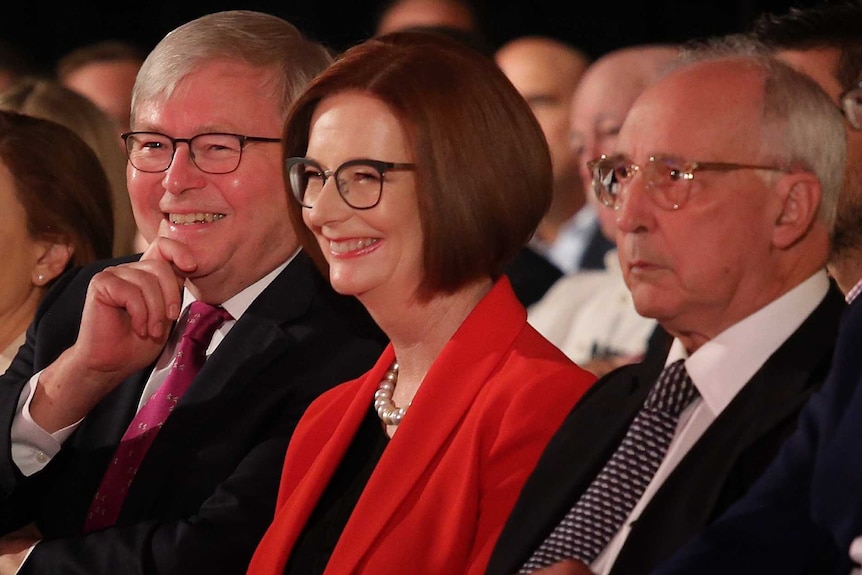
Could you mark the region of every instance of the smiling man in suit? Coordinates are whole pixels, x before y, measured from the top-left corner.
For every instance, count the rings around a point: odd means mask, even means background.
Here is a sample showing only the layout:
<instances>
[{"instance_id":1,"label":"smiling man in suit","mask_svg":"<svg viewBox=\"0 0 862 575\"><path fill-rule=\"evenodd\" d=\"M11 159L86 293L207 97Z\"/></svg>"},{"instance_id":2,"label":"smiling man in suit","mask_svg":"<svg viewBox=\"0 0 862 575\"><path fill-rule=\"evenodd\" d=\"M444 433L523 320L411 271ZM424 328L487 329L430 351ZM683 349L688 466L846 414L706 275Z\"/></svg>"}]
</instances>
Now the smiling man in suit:
<instances>
[{"instance_id":1,"label":"smiling man in suit","mask_svg":"<svg viewBox=\"0 0 862 575\"><path fill-rule=\"evenodd\" d=\"M549 445L527 483L493 553L487 574L554 573L643 574L651 569L743 495L775 455L779 445L793 432L799 409L827 374L844 301L824 271L829 249L828 236L841 183L845 151L841 115L823 91L808 78L773 59L726 47L703 53L669 73L641 95L626 118L613 154L591 163L596 191L602 202L617 209L617 243L625 279L639 313L656 319L675 339L665 360L623 367L602 378L574 408Z\"/></svg>"},{"instance_id":2,"label":"smiling man in suit","mask_svg":"<svg viewBox=\"0 0 862 575\"><path fill-rule=\"evenodd\" d=\"M123 134L129 158L128 187L139 227L151 245L139 260L106 262L68 272L45 299L14 362L0 382L0 573L169 573L243 573L254 548L271 519L285 450L294 426L308 404L324 390L364 372L380 354L384 338L357 301L336 294L301 250L288 218L279 136L288 108L309 80L331 62L328 51L276 16L248 11L228 11L203 16L172 31L154 48L139 72L132 99L131 133ZM209 314L219 318L212 336L194 336ZM142 437L152 441L147 451L126 449ZM201 339L196 351L186 351L187 339ZM187 377L197 360L204 364L195 377ZM140 464L112 465L138 456Z\"/></svg>"}]
</instances>

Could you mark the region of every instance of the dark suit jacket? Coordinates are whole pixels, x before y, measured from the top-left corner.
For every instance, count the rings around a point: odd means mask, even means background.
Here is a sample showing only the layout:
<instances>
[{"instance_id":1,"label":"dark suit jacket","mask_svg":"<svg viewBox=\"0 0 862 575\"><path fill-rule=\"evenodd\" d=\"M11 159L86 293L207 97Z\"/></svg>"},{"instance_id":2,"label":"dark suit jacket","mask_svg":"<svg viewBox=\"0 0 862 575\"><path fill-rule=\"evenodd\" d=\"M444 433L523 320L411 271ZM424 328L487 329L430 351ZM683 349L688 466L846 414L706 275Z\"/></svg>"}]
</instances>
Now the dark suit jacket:
<instances>
[{"instance_id":1,"label":"dark suit jacket","mask_svg":"<svg viewBox=\"0 0 862 575\"><path fill-rule=\"evenodd\" d=\"M26 562L22 573L244 573L253 550L273 516L281 467L289 437L306 406L324 390L367 371L382 351L385 339L356 300L337 295L301 252L249 307L209 359L156 438L136 476L114 528L83 536L83 520L111 456L133 414L150 370L144 370L127 379L89 414L44 471L24 478L11 460L9 430L20 392L30 375L46 366L75 341L89 279L107 263L67 273L44 300L27 335L27 341L0 382L0 492L0 533L34 521L44 537Z\"/></svg>"},{"instance_id":2,"label":"dark suit jacket","mask_svg":"<svg viewBox=\"0 0 862 575\"><path fill-rule=\"evenodd\" d=\"M527 307L541 298L554 282L563 276L562 271L546 258L528 246L525 246L510 264L506 267L505 272L509 279L513 290L523 306Z\"/></svg>"},{"instance_id":3,"label":"dark suit jacket","mask_svg":"<svg viewBox=\"0 0 862 575\"><path fill-rule=\"evenodd\" d=\"M851 542L862 534L862 382L862 299L857 299L849 308L842 325L830 374L821 391L813 395L800 415L798 429L782 448L775 460L745 498L736 503L725 515L677 553L657 572L666 575L681 573L704 574L758 574L766 573L828 575L848 575L852 566L848 554Z\"/></svg>"},{"instance_id":4,"label":"dark suit jacket","mask_svg":"<svg viewBox=\"0 0 862 575\"><path fill-rule=\"evenodd\" d=\"M744 494L774 456L783 440L794 430L797 413L811 392L822 384L828 370L839 320L845 305L839 291L832 287L825 299L749 381L674 470L648 504L630 533L610 573L617 575L646 573ZM510 575L516 572L582 494L616 449L663 367L664 357L653 361L620 368L600 379L574 408L548 446L520 496L494 549L487 575Z\"/></svg>"}]
</instances>

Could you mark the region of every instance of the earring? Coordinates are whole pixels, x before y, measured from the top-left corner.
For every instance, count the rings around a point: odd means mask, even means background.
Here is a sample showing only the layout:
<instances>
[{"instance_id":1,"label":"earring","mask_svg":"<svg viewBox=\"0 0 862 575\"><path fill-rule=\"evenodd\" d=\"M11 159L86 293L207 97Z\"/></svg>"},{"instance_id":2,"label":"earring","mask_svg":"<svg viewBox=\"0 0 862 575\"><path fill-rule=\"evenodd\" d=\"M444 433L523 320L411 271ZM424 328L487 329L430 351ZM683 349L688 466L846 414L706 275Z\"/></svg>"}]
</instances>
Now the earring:
<instances>
[{"instance_id":1,"label":"earring","mask_svg":"<svg viewBox=\"0 0 862 575\"><path fill-rule=\"evenodd\" d=\"M38 274L37 279L37 285L43 285L45 282L45 276L42 274Z\"/></svg>"}]
</instances>

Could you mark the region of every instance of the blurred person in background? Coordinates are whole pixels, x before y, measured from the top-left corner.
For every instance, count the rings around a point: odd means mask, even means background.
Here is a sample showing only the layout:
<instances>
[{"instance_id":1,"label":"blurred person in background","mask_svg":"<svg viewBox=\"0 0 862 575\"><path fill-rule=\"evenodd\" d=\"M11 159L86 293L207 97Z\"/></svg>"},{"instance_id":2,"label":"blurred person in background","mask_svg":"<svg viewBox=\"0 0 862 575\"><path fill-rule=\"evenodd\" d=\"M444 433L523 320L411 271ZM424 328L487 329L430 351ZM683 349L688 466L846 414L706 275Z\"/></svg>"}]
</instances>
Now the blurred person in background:
<instances>
[{"instance_id":1,"label":"blurred person in background","mask_svg":"<svg viewBox=\"0 0 862 575\"><path fill-rule=\"evenodd\" d=\"M25 339L25 333L48 289L65 270L110 256L113 227L110 186L100 163L88 145L69 129L54 122L0 109L0 243L2 247L4 267L0 284L0 374L4 373Z\"/></svg>"},{"instance_id":2,"label":"blurred person in background","mask_svg":"<svg viewBox=\"0 0 862 575\"><path fill-rule=\"evenodd\" d=\"M63 85L88 98L113 120L119 133L129 131L132 91L137 74L147 53L133 43L117 40L105 40L76 48L65 54L58 61L55 68L56 77Z\"/></svg>"},{"instance_id":3,"label":"blurred person in background","mask_svg":"<svg viewBox=\"0 0 862 575\"><path fill-rule=\"evenodd\" d=\"M611 246L599 230L593 207L586 202L585 189L579 176L578 157L572 153L569 131L571 101L576 88L589 62L587 55L576 47L551 37L541 36L526 36L512 39L495 51L495 61L530 106L542 129L551 154L554 183L552 202L529 244L506 269L524 306L529 306L538 300L555 281L582 268L602 267L602 255Z\"/></svg>"},{"instance_id":4,"label":"blurred person in background","mask_svg":"<svg viewBox=\"0 0 862 575\"><path fill-rule=\"evenodd\" d=\"M27 77L19 80L0 94L0 109L6 109L55 121L73 130L95 151L102 164L111 185L114 220L113 256L122 256L140 252L135 242L138 234L126 183L126 169L127 159L123 149L116 144L122 141L114 124L108 116L87 98L49 78Z\"/></svg>"},{"instance_id":5,"label":"blurred person in background","mask_svg":"<svg viewBox=\"0 0 862 575\"><path fill-rule=\"evenodd\" d=\"M378 12L375 31L377 35L419 27L444 27L472 33L481 33L481 28L476 7L468 0L390 0L383 3Z\"/></svg>"},{"instance_id":6,"label":"blurred person in background","mask_svg":"<svg viewBox=\"0 0 862 575\"><path fill-rule=\"evenodd\" d=\"M528 308L530 323L572 359L599 376L622 364L642 360L650 339L657 327L656 320L638 315L624 279L615 247L605 252L605 270L587 270L562 278L552 285L543 298ZM570 137L580 176L587 192L587 200L597 215L600 233L615 244L617 212L599 202L593 188L592 176L586 164L588 159L612 154L620 128L629 109L638 95L678 60L679 50L676 46L643 45L623 48L606 54L590 65L580 82L570 103L571 111ZM662 339L669 345L669 338L656 338L656 344Z\"/></svg>"}]
</instances>

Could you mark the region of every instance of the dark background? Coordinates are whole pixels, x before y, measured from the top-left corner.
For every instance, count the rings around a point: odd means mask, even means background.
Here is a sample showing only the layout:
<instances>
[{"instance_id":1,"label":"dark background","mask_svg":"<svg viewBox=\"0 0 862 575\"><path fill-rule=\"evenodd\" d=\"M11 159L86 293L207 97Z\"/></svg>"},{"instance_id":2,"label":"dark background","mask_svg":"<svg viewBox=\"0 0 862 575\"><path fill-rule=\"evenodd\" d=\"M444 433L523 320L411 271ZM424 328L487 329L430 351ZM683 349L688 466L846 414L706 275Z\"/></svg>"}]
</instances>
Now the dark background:
<instances>
[{"instance_id":1,"label":"dark background","mask_svg":"<svg viewBox=\"0 0 862 575\"><path fill-rule=\"evenodd\" d=\"M45 70L50 70L57 58L70 49L97 40L115 38L133 41L148 50L169 30L184 22L209 12L239 8L265 11L284 17L311 36L338 50L371 36L381 0L263 0L239 4L217 0L186 2L179 0L123 0L110 4L88 0L73 2L61 0L59 6L49 6L47 0L22 0L4 9L5 15L0 16L0 38L20 48ZM495 46L520 34L544 34L571 42L595 58L617 47L648 42L679 42L715 35L746 30L761 12L784 12L791 6L808 6L816 2L803 0L744 0L700 1L684 0L628 1L588 0L479 0L478 6L488 40Z\"/></svg>"}]
</instances>

